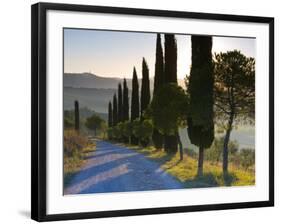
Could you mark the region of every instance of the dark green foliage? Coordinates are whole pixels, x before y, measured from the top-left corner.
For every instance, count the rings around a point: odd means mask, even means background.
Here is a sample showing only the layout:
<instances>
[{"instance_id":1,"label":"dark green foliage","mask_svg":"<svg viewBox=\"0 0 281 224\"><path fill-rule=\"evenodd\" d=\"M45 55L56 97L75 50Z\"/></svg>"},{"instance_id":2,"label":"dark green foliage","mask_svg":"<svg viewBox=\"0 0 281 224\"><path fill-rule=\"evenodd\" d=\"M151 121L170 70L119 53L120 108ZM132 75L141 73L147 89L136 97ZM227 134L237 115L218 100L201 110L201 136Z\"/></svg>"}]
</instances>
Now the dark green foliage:
<instances>
[{"instance_id":1,"label":"dark green foliage","mask_svg":"<svg viewBox=\"0 0 281 224\"><path fill-rule=\"evenodd\" d=\"M177 46L176 42L175 35L171 34L166 34L164 35L165 39L165 55L164 76L164 83L177 83ZM177 137L178 133L175 133L175 135L171 135L167 136L164 137L164 147L166 151L173 152L175 153L177 151L178 145Z\"/></svg>"},{"instance_id":2,"label":"dark green foliage","mask_svg":"<svg viewBox=\"0 0 281 224\"><path fill-rule=\"evenodd\" d=\"M157 34L156 49L156 55L155 68L154 85L154 90L153 94L155 94L159 87L161 87L164 83L164 64L163 53L161 41L161 37L160 34Z\"/></svg>"},{"instance_id":3,"label":"dark green foliage","mask_svg":"<svg viewBox=\"0 0 281 224\"><path fill-rule=\"evenodd\" d=\"M132 129L134 136L135 136L140 140L140 144L144 147L146 147L149 143L151 139L152 131L153 133L153 128L152 121L148 119L145 119L141 121L140 119L135 119L132 124Z\"/></svg>"},{"instance_id":4,"label":"dark green foliage","mask_svg":"<svg viewBox=\"0 0 281 224\"><path fill-rule=\"evenodd\" d=\"M147 63L143 57L142 66L142 78L141 95L141 119L143 119L144 113L148 106L150 102L150 88L149 75L149 71Z\"/></svg>"},{"instance_id":5,"label":"dark green foliage","mask_svg":"<svg viewBox=\"0 0 281 224\"><path fill-rule=\"evenodd\" d=\"M132 124L131 122L127 120L128 121L124 121L123 124L123 128L122 132L123 136L124 136L128 139L130 139L130 138L132 134L133 129Z\"/></svg>"},{"instance_id":6,"label":"dark green foliage","mask_svg":"<svg viewBox=\"0 0 281 224\"><path fill-rule=\"evenodd\" d=\"M211 145L213 141L214 137L214 126L212 126L204 128L204 126L199 126L193 125L193 121L190 117L187 119L188 123L188 127L187 129L188 135L192 144L199 146L197 147L209 148Z\"/></svg>"},{"instance_id":7,"label":"dark green foliage","mask_svg":"<svg viewBox=\"0 0 281 224\"><path fill-rule=\"evenodd\" d=\"M95 114L90 117L86 119L86 123L85 124L88 129L93 130L95 135L97 135L97 131L102 129L105 123L105 121L97 115L96 116Z\"/></svg>"},{"instance_id":8,"label":"dark green foliage","mask_svg":"<svg viewBox=\"0 0 281 224\"><path fill-rule=\"evenodd\" d=\"M157 130L159 130L161 134L165 135L166 146L165 150L170 153L174 153L177 152L177 147L178 143L181 143L178 134L178 128L186 125L186 111L188 107L188 99L186 94L184 90L175 83L171 83L165 85L158 90L153 99L151 105L151 115L153 123Z\"/></svg>"},{"instance_id":9,"label":"dark green foliage","mask_svg":"<svg viewBox=\"0 0 281 224\"><path fill-rule=\"evenodd\" d=\"M74 102L75 112L75 130L78 131L79 131L79 122L80 124L79 119L79 104L77 100Z\"/></svg>"},{"instance_id":10,"label":"dark green foliage","mask_svg":"<svg viewBox=\"0 0 281 224\"><path fill-rule=\"evenodd\" d=\"M162 46L161 41L161 35L159 34L157 34L156 47L156 54L155 69L154 84L154 88L153 95L155 95L157 91L160 87L164 85L164 63ZM163 143L164 137L156 128L154 128L152 136L152 138L154 145L157 149L161 149L163 147Z\"/></svg>"},{"instance_id":11,"label":"dark green foliage","mask_svg":"<svg viewBox=\"0 0 281 224\"><path fill-rule=\"evenodd\" d=\"M124 79L123 86L123 119L124 121L128 121L129 119L129 88L128 90L126 79Z\"/></svg>"},{"instance_id":12,"label":"dark green foliage","mask_svg":"<svg viewBox=\"0 0 281 224\"><path fill-rule=\"evenodd\" d=\"M139 88L138 79L135 67L134 66L133 72L132 89L131 107L131 121L132 123L135 119L139 118L140 109L139 102ZM132 135L131 139L131 143L134 144L138 144L138 140L136 136Z\"/></svg>"},{"instance_id":13,"label":"dark green foliage","mask_svg":"<svg viewBox=\"0 0 281 224\"><path fill-rule=\"evenodd\" d=\"M111 100L108 105L108 127L112 127L113 123L113 114Z\"/></svg>"},{"instance_id":14,"label":"dark green foliage","mask_svg":"<svg viewBox=\"0 0 281 224\"><path fill-rule=\"evenodd\" d=\"M129 121L129 100L128 91L129 91L127 86L126 79L124 79L123 84L123 122L128 121ZM128 136L124 134L124 139L123 139L125 143L128 143L129 139L129 137Z\"/></svg>"},{"instance_id":15,"label":"dark green foliage","mask_svg":"<svg viewBox=\"0 0 281 224\"><path fill-rule=\"evenodd\" d=\"M185 126L186 124L186 113L188 106L188 100L187 96L184 91L181 87L174 83L170 83L160 88L155 95L151 103L151 115L153 122L154 126L163 134L170 135L175 135L178 131L178 127Z\"/></svg>"},{"instance_id":16,"label":"dark green foliage","mask_svg":"<svg viewBox=\"0 0 281 224\"><path fill-rule=\"evenodd\" d=\"M215 103L218 123L221 123L221 127L225 127L225 132L223 156L223 169L224 173L228 173L228 145L232 129L234 122L246 122L250 123L254 121L255 107L255 62L254 58L248 58L236 50L224 53L216 54L215 57Z\"/></svg>"},{"instance_id":17,"label":"dark green foliage","mask_svg":"<svg viewBox=\"0 0 281 224\"><path fill-rule=\"evenodd\" d=\"M163 146L164 137L155 127L153 130L152 136L152 140L154 145L156 149L161 149Z\"/></svg>"},{"instance_id":18,"label":"dark green foliage","mask_svg":"<svg viewBox=\"0 0 281 224\"><path fill-rule=\"evenodd\" d=\"M177 83L177 46L176 42L175 35L171 34L165 34L165 67L164 65L165 71L165 77L164 82L167 83L171 82L176 83Z\"/></svg>"},{"instance_id":19,"label":"dark green foliage","mask_svg":"<svg viewBox=\"0 0 281 224\"><path fill-rule=\"evenodd\" d=\"M112 121L113 126L116 126L118 122L118 110L117 99L116 94L114 94L113 99L113 114L112 118L113 122Z\"/></svg>"},{"instance_id":20,"label":"dark green foliage","mask_svg":"<svg viewBox=\"0 0 281 224\"><path fill-rule=\"evenodd\" d=\"M129 119L129 103L128 88L127 86L126 79L124 79L123 84L123 121L128 121Z\"/></svg>"},{"instance_id":21,"label":"dark green foliage","mask_svg":"<svg viewBox=\"0 0 281 224\"><path fill-rule=\"evenodd\" d=\"M140 109L139 104L139 88L138 79L135 67L134 68L133 72L132 89L131 107L131 121L136 120L134 119L139 118Z\"/></svg>"},{"instance_id":22,"label":"dark green foliage","mask_svg":"<svg viewBox=\"0 0 281 224\"><path fill-rule=\"evenodd\" d=\"M119 124L119 122L117 125L112 128L112 135L115 140L120 140L121 136L122 138L121 128Z\"/></svg>"},{"instance_id":23,"label":"dark green foliage","mask_svg":"<svg viewBox=\"0 0 281 224\"><path fill-rule=\"evenodd\" d=\"M122 87L120 83L118 85L118 122L122 122L123 120L123 100Z\"/></svg>"},{"instance_id":24,"label":"dark green foliage","mask_svg":"<svg viewBox=\"0 0 281 224\"><path fill-rule=\"evenodd\" d=\"M213 109L213 92L214 80L212 60L212 37L208 36L191 36L192 48L192 65L189 80L188 87L188 91L190 98L190 103L188 115L188 134L192 144L196 144L199 148L198 171L198 175L203 175L203 170L204 148L210 147L213 141L214 137L214 125L213 118L214 114Z\"/></svg>"},{"instance_id":25,"label":"dark green foliage","mask_svg":"<svg viewBox=\"0 0 281 224\"><path fill-rule=\"evenodd\" d=\"M115 127L108 127L107 131L107 135L109 140L113 139L114 135L113 137L113 128Z\"/></svg>"}]
</instances>

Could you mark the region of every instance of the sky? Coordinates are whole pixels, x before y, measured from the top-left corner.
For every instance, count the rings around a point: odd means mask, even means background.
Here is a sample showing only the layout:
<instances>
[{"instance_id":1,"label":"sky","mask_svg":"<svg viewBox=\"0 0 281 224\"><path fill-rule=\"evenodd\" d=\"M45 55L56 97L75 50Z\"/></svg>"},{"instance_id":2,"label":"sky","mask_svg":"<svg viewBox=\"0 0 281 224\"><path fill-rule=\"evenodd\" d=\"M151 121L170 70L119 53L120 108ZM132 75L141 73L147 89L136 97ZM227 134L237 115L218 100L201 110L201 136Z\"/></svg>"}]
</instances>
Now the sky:
<instances>
[{"instance_id":1,"label":"sky","mask_svg":"<svg viewBox=\"0 0 281 224\"><path fill-rule=\"evenodd\" d=\"M99 76L108 77L132 78L133 68L135 65L139 78L141 73L141 67L142 59L144 56L148 64L150 77L154 77L156 41L156 33L129 32L115 31L87 30L81 29L64 29L64 73L80 73L89 72ZM225 52L236 49L239 50L248 57L255 57L255 39L249 38L227 37L213 37L213 53ZM177 41L178 53L178 60L177 64L178 70L178 79L183 79L189 74L191 62L191 35L182 34L180 35L175 35ZM164 52L164 37L162 34L162 46Z\"/></svg>"}]
</instances>

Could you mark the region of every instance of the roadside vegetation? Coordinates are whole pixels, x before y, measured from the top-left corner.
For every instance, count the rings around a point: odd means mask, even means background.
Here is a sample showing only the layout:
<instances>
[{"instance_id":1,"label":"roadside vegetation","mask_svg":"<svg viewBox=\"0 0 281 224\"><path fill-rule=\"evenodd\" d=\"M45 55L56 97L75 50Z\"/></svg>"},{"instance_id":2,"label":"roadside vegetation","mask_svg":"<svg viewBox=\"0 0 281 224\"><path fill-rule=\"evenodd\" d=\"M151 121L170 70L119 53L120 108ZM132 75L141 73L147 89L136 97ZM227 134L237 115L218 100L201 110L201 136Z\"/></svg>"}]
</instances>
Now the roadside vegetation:
<instances>
[{"instance_id":1,"label":"roadside vegetation","mask_svg":"<svg viewBox=\"0 0 281 224\"><path fill-rule=\"evenodd\" d=\"M186 148L182 160L179 151L175 154L170 154L162 150L157 149L153 146L144 147L125 145L129 148L143 154L149 158L158 162L161 163L161 168L173 176L184 184L185 188L228 186L247 186L255 184L255 169L254 162L255 154L253 149L246 149L236 150L237 142L230 141L231 149L229 164L229 171L227 175L224 175L221 169L222 163L222 149L218 143L224 142L222 138L219 139L216 138L210 149L206 149L206 155L204 165L204 170L202 175L198 175L197 170L197 166L198 152L191 149L187 150ZM217 151L218 157L213 157L213 151Z\"/></svg>"},{"instance_id":2,"label":"roadside vegetation","mask_svg":"<svg viewBox=\"0 0 281 224\"><path fill-rule=\"evenodd\" d=\"M77 100L74 104L74 114L69 112L65 113L64 120L64 151L63 155L64 183L64 188L68 185L70 181L75 174L80 171L80 168L85 164L86 160L88 154L96 149L96 143L94 139L88 137L88 135L79 121L79 104Z\"/></svg>"}]
</instances>

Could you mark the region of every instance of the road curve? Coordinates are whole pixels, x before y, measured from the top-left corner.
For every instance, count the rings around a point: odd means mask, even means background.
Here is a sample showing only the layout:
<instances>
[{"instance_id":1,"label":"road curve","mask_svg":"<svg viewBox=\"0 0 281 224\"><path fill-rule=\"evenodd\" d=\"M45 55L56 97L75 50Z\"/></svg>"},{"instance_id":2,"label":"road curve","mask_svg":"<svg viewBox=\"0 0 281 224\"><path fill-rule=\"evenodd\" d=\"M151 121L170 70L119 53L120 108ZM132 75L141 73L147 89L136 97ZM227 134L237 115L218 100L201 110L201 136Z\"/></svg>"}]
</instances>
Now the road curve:
<instances>
[{"instance_id":1,"label":"road curve","mask_svg":"<svg viewBox=\"0 0 281 224\"><path fill-rule=\"evenodd\" d=\"M160 168L160 164L147 158L143 155L133 150L104 141L98 141L97 142L96 150L90 153L87 158L86 164L81 168L80 172L75 175L66 189L64 189L64 194L83 194L96 193L117 192L140 191L174 189L178 189L182 188L181 183Z\"/></svg>"}]
</instances>

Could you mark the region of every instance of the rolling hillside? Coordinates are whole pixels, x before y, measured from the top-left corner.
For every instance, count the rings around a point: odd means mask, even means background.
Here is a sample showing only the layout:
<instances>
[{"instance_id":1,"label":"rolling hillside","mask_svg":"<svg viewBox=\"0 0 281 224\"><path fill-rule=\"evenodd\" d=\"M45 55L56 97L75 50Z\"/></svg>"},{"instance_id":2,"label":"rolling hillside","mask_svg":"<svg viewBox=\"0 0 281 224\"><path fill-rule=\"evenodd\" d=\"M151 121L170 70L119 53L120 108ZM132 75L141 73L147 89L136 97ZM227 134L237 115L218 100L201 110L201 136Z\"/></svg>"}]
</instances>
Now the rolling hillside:
<instances>
[{"instance_id":1,"label":"rolling hillside","mask_svg":"<svg viewBox=\"0 0 281 224\"><path fill-rule=\"evenodd\" d=\"M118 83L123 82L123 78L105 77L98 76L94 74L90 73L65 73L64 76L64 87L85 88L109 89L116 89L118 84ZM126 79L127 81L128 88L131 89L132 87L132 79ZM184 80L183 80L178 79L178 84L184 88L185 88ZM150 81L150 85L151 91L153 88L153 79L151 79ZM141 82L141 80L139 80L139 85ZM139 73L139 77L140 79L140 75Z\"/></svg>"}]
</instances>

